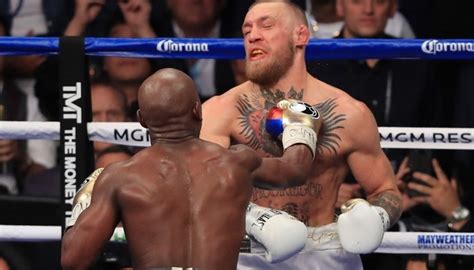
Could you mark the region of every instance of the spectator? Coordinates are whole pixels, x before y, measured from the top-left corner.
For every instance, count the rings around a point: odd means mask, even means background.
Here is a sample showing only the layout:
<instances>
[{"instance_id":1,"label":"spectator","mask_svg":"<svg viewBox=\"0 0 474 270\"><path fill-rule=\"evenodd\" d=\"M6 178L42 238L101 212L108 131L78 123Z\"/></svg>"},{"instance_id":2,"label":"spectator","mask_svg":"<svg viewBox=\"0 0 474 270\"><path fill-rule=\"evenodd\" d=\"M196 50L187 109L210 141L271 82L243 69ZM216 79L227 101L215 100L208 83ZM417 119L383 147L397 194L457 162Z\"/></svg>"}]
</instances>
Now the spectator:
<instances>
[{"instance_id":1,"label":"spectator","mask_svg":"<svg viewBox=\"0 0 474 270\"><path fill-rule=\"evenodd\" d=\"M63 17L63 13L65 6L64 1L54 0L20 1L5 0L0 2L0 13L5 19L5 25L9 35L22 37L27 36L56 36L61 33L61 29L64 25ZM7 64L9 73L15 77L26 78L31 78L36 67L44 60L44 56L28 55L26 56L18 56L10 57ZM21 80L21 82L31 89L32 86L31 82Z\"/></svg>"},{"instance_id":2,"label":"spectator","mask_svg":"<svg viewBox=\"0 0 474 270\"><path fill-rule=\"evenodd\" d=\"M144 58L109 57L103 57L103 68L107 75L112 85L121 91L126 94L128 106L132 106L132 104L136 103L137 97L137 92L139 87L146 77L147 78L156 67L152 68L152 63L148 59ZM109 37L120 38L129 37L137 37L130 25L122 21L117 21L112 27L109 33ZM134 120L136 110L130 114ZM156 59L153 64L158 66Z\"/></svg>"},{"instance_id":3,"label":"spectator","mask_svg":"<svg viewBox=\"0 0 474 270\"><path fill-rule=\"evenodd\" d=\"M99 15L106 5L107 0L75 0L73 7L68 6L65 11L68 10L73 10L73 14L68 22L63 34L65 36L79 36L83 35L87 32L88 34L93 33L101 33L92 30L90 26L97 27L98 23L100 27L105 27L104 20L98 19Z\"/></svg>"},{"instance_id":4,"label":"spectator","mask_svg":"<svg viewBox=\"0 0 474 270\"><path fill-rule=\"evenodd\" d=\"M397 174L397 178L402 179L407 179L405 176L412 171L413 177L422 182L417 183L411 181L407 183L400 180L403 207L405 212L415 207L422 205L429 207L438 213L443 218L447 230L455 232L470 232L474 231L474 224L470 213L472 210L472 198L468 195L472 194L472 190L467 190L461 193L458 180L454 178L449 179L437 159L432 159L432 166L434 170L434 175L411 170L408 166L409 159L405 159L400 168ZM443 265L447 269L466 269L474 267L474 261L467 256L460 256L449 255L445 256L432 256L428 259L425 257L416 256L407 261L406 269L428 269L429 265ZM410 191L420 192L420 196L410 196ZM402 219L399 223L403 224Z\"/></svg>"},{"instance_id":5,"label":"spectator","mask_svg":"<svg viewBox=\"0 0 474 270\"><path fill-rule=\"evenodd\" d=\"M31 174L35 171L43 169L42 166L32 161L26 150L26 141L0 139L0 193L13 194L18 194L21 188L24 178L27 174ZM26 95L20 90L15 81L5 75L5 57L0 57L0 120L22 121L26 120L28 112ZM3 18L0 22L0 36L6 35L5 24Z\"/></svg>"},{"instance_id":6,"label":"spectator","mask_svg":"<svg viewBox=\"0 0 474 270\"><path fill-rule=\"evenodd\" d=\"M453 163L452 174L458 179L457 186L460 192L459 203L470 211L470 215L466 222L454 223L450 227L450 231L459 232L474 232L474 222L473 218L474 208L474 182L471 180L474 179L474 173L472 166L474 163L474 152L467 150L455 150L453 157ZM458 62L458 72L454 83L457 87L456 94L454 99L455 103L452 123L453 127L462 128L470 128L474 127L474 110L469 102L474 98L474 93L472 90L474 87L474 64L471 62L464 62L460 64ZM474 258L469 256L444 255L440 259L447 269L474 269Z\"/></svg>"},{"instance_id":7,"label":"spectator","mask_svg":"<svg viewBox=\"0 0 474 270\"><path fill-rule=\"evenodd\" d=\"M395 126L408 127L431 126L439 125L439 116L435 113L441 111L442 106L439 101L440 95L433 82L433 73L427 62L412 60L390 60L368 59L366 60L336 60L313 62L309 64L310 73L314 75L319 79L346 91L350 95L366 104L374 115L379 126ZM385 0L381 1L367 0L356 1L346 0L337 0L336 5L337 14L343 18L344 24L340 33L336 38L395 38L385 33L388 20L394 15L397 9L397 0ZM364 265L365 269L380 268L379 260L384 261L393 260L393 267L401 262L400 258L390 255L375 255L363 256ZM338 201L342 201L352 196L357 197L362 195L358 186L353 184L353 177L348 177L340 189L339 196ZM407 150L385 149L394 169L398 168L401 162L407 154Z\"/></svg>"},{"instance_id":8,"label":"spectator","mask_svg":"<svg viewBox=\"0 0 474 270\"><path fill-rule=\"evenodd\" d=\"M126 110L126 99L125 95L106 82L101 81L91 82L91 97L93 121L98 122L122 122L127 121ZM25 186L24 195L32 196L59 197L59 167L54 167L34 176L26 179ZM96 156L103 150L111 146L111 143L95 141L94 144L94 152Z\"/></svg>"},{"instance_id":9,"label":"spectator","mask_svg":"<svg viewBox=\"0 0 474 270\"><path fill-rule=\"evenodd\" d=\"M134 0L132 1L119 1L119 5L126 21L133 29L137 29L137 35L140 37L166 37L189 38L220 38L232 37L232 34L236 31L234 22L230 21L234 16L224 16L228 1L222 0L189 1L179 0L167 1L166 11L161 18L156 21L151 26L148 18L150 17L149 4L148 0ZM229 61L209 59L196 59L182 60L177 59L166 61L166 66L179 69L189 74L197 84L201 100L204 101L210 97L221 93L225 90L233 87L235 83Z\"/></svg>"},{"instance_id":10,"label":"spectator","mask_svg":"<svg viewBox=\"0 0 474 270\"><path fill-rule=\"evenodd\" d=\"M309 2L312 4L306 9L309 10L308 18L312 29L313 37L320 38L332 38L339 35L344 23L343 17L336 9L336 4L337 0L313 0ZM398 38L415 38L415 35L409 23L402 13L396 11L388 20L387 24L385 27L385 33Z\"/></svg>"},{"instance_id":11,"label":"spectator","mask_svg":"<svg viewBox=\"0 0 474 270\"><path fill-rule=\"evenodd\" d=\"M123 122L127 121L127 109L126 98L124 94L110 84L102 82L94 83L94 81L91 85L92 120L94 122ZM94 144L94 151L96 155L101 151L112 145L109 143L96 141Z\"/></svg>"},{"instance_id":12,"label":"spectator","mask_svg":"<svg viewBox=\"0 0 474 270\"><path fill-rule=\"evenodd\" d=\"M112 85L126 94L128 107L135 107L136 97L136 93L142 81L155 69L160 68L161 60L153 60L152 62L144 58L105 57L100 62L96 57L90 67L90 75L93 77L107 77ZM49 120L58 120L60 111L59 102L51 102L59 99L58 86L58 66L57 57L49 57L39 68L36 74L37 81L35 88L35 93L39 99L40 108ZM105 1L76 0L76 8L73 16L65 30L64 36L78 36L86 34L90 25L96 23L97 18L106 7ZM121 38L126 37L130 38L137 37L136 32L132 29L131 24L126 23L120 11L117 7L116 13L112 14L108 21L107 26L102 25L103 28L109 28L107 36ZM127 111L128 117L135 120L135 112ZM102 20L103 24L105 24L104 18ZM50 87L55 84L57 87Z\"/></svg>"},{"instance_id":13,"label":"spectator","mask_svg":"<svg viewBox=\"0 0 474 270\"><path fill-rule=\"evenodd\" d=\"M437 89L433 83L433 74L431 69L425 61L405 60L386 60L368 59L366 60L334 60L314 62L309 64L310 73L322 80L341 89L345 89L353 97L364 102L372 111L379 126L428 126L439 125L440 97ZM344 17L344 25L340 34L337 38L393 38L385 33L384 30L388 20L396 11L396 0L388 0L380 1L366 0L360 1L338 0L337 5L338 13ZM404 151L386 151L394 167L396 169L405 155ZM432 106L425 106L425 104L432 104Z\"/></svg>"},{"instance_id":14,"label":"spectator","mask_svg":"<svg viewBox=\"0 0 474 270\"><path fill-rule=\"evenodd\" d=\"M0 2L0 10L5 10L9 35L20 37L31 36L35 37L42 36L58 36L64 27L64 11L69 1L51 0L21 1L5 0ZM38 100L34 94L34 84L35 82L34 73L37 68L46 58L41 55L9 56L6 65L7 75L14 79L20 90L26 94L27 113L25 121L45 121L46 119L38 108ZM56 146L54 141L48 140L28 140L26 143L26 150L29 156L36 164L41 165L40 169L50 168L54 166L56 161Z\"/></svg>"},{"instance_id":15,"label":"spectator","mask_svg":"<svg viewBox=\"0 0 474 270\"><path fill-rule=\"evenodd\" d=\"M421 196L410 196L406 191L405 194L405 201L403 205L404 211L406 211L419 204L427 204L446 219L449 223L448 226L455 231L460 231L463 226L467 224L470 219L469 209L462 205L458 188L458 181L454 178L449 179L446 175L438 161L439 160L433 159L432 164L434 171L434 175L429 174L416 171L413 172L413 177L422 182L415 182L411 181L402 184L405 191L413 190L421 193ZM412 170L408 166L408 158L402 164L397 175L398 179L404 179L407 173L408 173Z\"/></svg>"},{"instance_id":16,"label":"spectator","mask_svg":"<svg viewBox=\"0 0 474 270\"><path fill-rule=\"evenodd\" d=\"M6 32L13 36L38 36L57 35L62 24L61 16L64 5L62 1L55 0L21 1L4 0L6 1L0 1L0 11L5 19ZM38 101L34 94L33 88L34 84L34 72L38 66L44 61L44 56L34 55L28 55L24 56L11 56L5 59L5 75L15 82L19 90L23 92L26 98L26 118L22 120L33 121L44 121L45 119L38 108ZM41 170L54 166L56 159L55 145L53 141L47 140L30 140L25 142L25 150L28 156L35 164L40 166L34 168Z\"/></svg>"}]
</instances>

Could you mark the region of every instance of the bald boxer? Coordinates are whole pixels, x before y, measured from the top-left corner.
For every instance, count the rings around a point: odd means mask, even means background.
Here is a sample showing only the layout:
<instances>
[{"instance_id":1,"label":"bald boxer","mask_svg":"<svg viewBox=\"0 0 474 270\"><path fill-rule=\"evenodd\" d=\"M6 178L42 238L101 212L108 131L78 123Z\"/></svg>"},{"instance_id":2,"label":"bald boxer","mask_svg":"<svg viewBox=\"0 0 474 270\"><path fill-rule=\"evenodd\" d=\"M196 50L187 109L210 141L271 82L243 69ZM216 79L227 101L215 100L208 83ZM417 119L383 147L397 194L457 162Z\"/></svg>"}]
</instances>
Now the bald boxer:
<instances>
[{"instance_id":1,"label":"bald boxer","mask_svg":"<svg viewBox=\"0 0 474 270\"><path fill-rule=\"evenodd\" d=\"M323 124L319 133L315 159L310 173L303 186L289 188L279 192L275 192L256 188L252 194L252 200L255 204L288 212L308 225L309 235L305 250L282 263L270 264L264 260L262 248L256 243L251 249L251 254L240 254L238 269L362 269L359 253L369 253L375 250L381 242L385 230L399 218L401 211L401 199L390 163L381 149L378 130L373 116L367 107L344 92L317 79L307 72L305 62L305 50L310 36L304 12L289 1L258 1L249 8L242 27L246 57L246 74L249 80L206 102L203 106L203 125L200 137L227 147L235 143L247 144L264 156L280 157L282 153L281 144L270 135L265 114L283 99L296 99L312 105L322 114ZM335 207L338 190L350 169L367 195L367 201L361 199L347 202L336 224ZM284 158L282 162L282 170L293 167L290 159ZM267 177L280 177L277 173Z\"/></svg>"},{"instance_id":2,"label":"bald boxer","mask_svg":"<svg viewBox=\"0 0 474 270\"><path fill-rule=\"evenodd\" d=\"M235 269L241 242L246 231L268 248L267 255L269 261L283 260L292 255L290 248L299 251L304 247L307 231L305 225L283 212L268 209L249 204L253 182L270 173L264 170L276 166L262 160L251 148L241 145L227 149L215 144L198 139L201 126L201 106L195 86L190 78L179 70L164 69L157 72L144 81L138 92L139 109L137 113L141 124L149 130L152 146L141 151L127 161L113 163L104 169L98 169L90 176L75 197L73 213L62 243L62 266L66 269L86 269L93 261L110 238L118 222L122 221L135 269L148 269L177 267L207 269ZM308 171L312 163L314 142L298 138L295 143L289 143L285 154L301 162L295 171ZM286 121L285 130L299 128L307 131L306 116L297 112L286 112L282 104L281 109L285 115L291 114L294 120ZM301 178L302 172L292 175L284 173L295 181L282 183L267 181L265 186L294 185Z\"/></svg>"}]
</instances>

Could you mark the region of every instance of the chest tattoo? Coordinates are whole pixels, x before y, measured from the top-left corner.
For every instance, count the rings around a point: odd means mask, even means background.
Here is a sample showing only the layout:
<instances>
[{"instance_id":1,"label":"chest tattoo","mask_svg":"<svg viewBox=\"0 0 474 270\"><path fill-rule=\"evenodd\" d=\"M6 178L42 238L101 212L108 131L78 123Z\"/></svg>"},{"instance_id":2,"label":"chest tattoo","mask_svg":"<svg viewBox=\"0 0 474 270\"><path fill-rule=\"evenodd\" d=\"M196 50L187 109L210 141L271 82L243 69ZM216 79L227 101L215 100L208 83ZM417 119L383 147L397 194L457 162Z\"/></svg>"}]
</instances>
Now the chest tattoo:
<instances>
[{"instance_id":1,"label":"chest tattoo","mask_svg":"<svg viewBox=\"0 0 474 270\"><path fill-rule=\"evenodd\" d=\"M258 150L262 150L269 156L282 156L282 150L281 142L274 140L265 130L265 120L268 110L277 104L281 99L292 99L303 100L304 89L298 90L292 87L286 93L280 90L262 89L254 90L249 93L241 95L238 100L236 107L239 112L239 124L241 129L239 134L243 136L247 145ZM335 98L313 105L319 110L323 117L324 121L320 134L317 149L318 154L322 154L326 151L336 154L337 150L340 146L341 139L336 130L344 128L341 122L346 120L346 114L338 113L334 110L338 105Z\"/></svg>"},{"instance_id":2,"label":"chest tattoo","mask_svg":"<svg viewBox=\"0 0 474 270\"><path fill-rule=\"evenodd\" d=\"M290 188L285 189L273 190L257 189L256 187L253 191L252 199L255 200L263 199L267 199L273 197L293 197L308 196L320 200L322 200L323 185L310 182L308 184Z\"/></svg>"},{"instance_id":3,"label":"chest tattoo","mask_svg":"<svg viewBox=\"0 0 474 270\"><path fill-rule=\"evenodd\" d=\"M317 144L317 151L318 155L323 154L326 150L332 153L337 154L337 149L340 147L341 137L335 132L339 129L343 129L342 121L346 120L346 115L341 113L337 113L333 110L337 107L336 99L335 98L329 99L315 105L314 105L323 116L323 124L320 132L322 135L319 140Z\"/></svg>"},{"instance_id":4,"label":"chest tattoo","mask_svg":"<svg viewBox=\"0 0 474 270\"><path fill-rule=\"evenodd\" d=\"M265 118L269 109L277 104L280 100L287 99L296 99L301 100L303 96L303 88L299 92L293 88L291 88L285 97L285 92L278 90L264 89L254 90L247 94L240 96L236 106L240 114L239 119L239 124L241 128L240 134L244 137L247 145L253 148L262 150L270 156L280 156L282 153L281 143L274 140L271 137L265 130Z\"/></svg>"}]
</instances>

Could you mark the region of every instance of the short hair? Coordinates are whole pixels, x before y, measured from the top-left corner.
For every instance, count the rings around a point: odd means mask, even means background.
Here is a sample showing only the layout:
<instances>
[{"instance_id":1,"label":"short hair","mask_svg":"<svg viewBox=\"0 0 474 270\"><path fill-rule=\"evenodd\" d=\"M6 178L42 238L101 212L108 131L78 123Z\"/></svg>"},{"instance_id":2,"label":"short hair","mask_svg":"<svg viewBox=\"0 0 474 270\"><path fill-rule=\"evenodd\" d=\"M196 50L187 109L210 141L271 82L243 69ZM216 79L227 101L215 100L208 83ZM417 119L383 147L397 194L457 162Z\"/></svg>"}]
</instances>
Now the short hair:
<instances>
[{"instance_id":1,"label":"short hair","mask_svg":"<svg viewBox=\"0 0 474 270\"><path fill-rule=\"evenodd\" d=\"M301 7L289 0L256 0L249 8L249 10L253 8L255 6L262 3L282 3L288 6L290 11L295 15L294 17L298 19L301 23L308 27L309 27L308 20L307 20L305 12L303 11Z\"/></svg>"}]
</instances>

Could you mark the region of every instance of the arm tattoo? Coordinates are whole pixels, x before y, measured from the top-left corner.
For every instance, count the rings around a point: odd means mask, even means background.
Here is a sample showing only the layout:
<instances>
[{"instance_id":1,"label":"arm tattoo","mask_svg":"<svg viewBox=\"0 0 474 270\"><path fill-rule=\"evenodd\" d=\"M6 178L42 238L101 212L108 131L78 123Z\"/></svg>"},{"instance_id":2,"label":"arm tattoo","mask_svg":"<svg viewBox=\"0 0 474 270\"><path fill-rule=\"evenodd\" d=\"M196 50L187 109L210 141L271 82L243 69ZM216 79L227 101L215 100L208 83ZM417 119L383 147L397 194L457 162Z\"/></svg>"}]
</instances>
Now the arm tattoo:
<instances>
[{"instance_id":1,"label":"arm tattoo","mask_svg":"<svg viewBox=\"0 0 474 270\"><path fill-rule=\"evenodd\" d=\"M397 222L400 216L402 211L401 206L401 200L398 196L391 192L387 191L380 194L370 202L370 203L374 205L379 206L386 210L390 218L391 227L395 222Z\"/></svg>"},{"instance_id":2,"label":"arm tattoo","mask_svg":"<svg viewBox=\"0 0 474 270\"><path fill-rule=\"evenodd\" d=\"M341 124L342 121L346 120L346 115L341 113L337 114L334 110L337 106L336 100L335 98L329 99L315 105L314 106L322 114L323 118L323 124L321 128L321 132L322 136L317 144L317 152L319 156L326 150L335 154L337 154L337 148L340 147L339 143L341 140L340 135L336 134L336 130L345 128Z\"/></svg>"}]
</instances>

